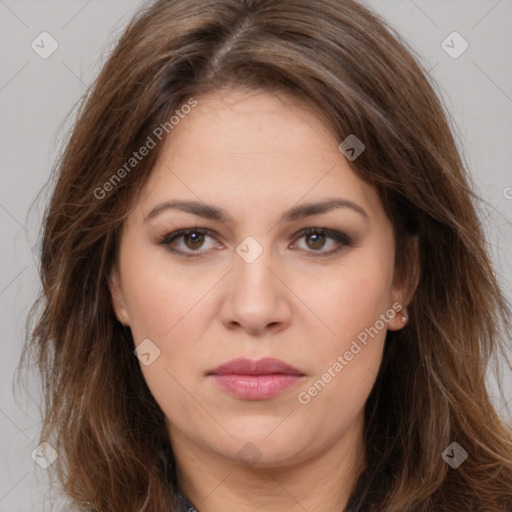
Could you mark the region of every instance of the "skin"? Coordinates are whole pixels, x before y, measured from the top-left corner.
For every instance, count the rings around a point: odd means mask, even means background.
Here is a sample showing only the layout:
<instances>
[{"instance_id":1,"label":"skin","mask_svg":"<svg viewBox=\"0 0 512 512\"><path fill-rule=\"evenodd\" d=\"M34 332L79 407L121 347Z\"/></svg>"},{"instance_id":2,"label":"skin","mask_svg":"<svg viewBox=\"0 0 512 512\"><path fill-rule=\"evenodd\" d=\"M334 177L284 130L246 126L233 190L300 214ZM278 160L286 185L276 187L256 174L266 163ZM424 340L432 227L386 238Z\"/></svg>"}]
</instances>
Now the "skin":
<instances>
[{"instance_id":1,"label":"skin","mask_svg":"<svg viewBox=\"0 0 512 512\"><path fill-rule=\"evenodd\" d=\"M339 512L346 504L356 478L364 466L363 443L364 407L381 363L386 331L403 328L402 316L397 313L307 405L298 402L298 394L310 388L365 329L371 326L397 302L405 308L411 297L402 284L401 272L394 272L395 242L391 223L375 190L357 176L338 147L339 142L310 107L291 97L263 92L233 90L197 98L199 104L171 131L142 195L123 227L118 264L109 275L113 304L118 321L130 326L136 346L148 338L161 352L148 367L141 363L142 372L153 395L165 413L178 468L181 487L201 512L223 511L228 502L231 510ZM276 357L301 370L305 375L297 385L268 400L249 400L233 397L219 388L206 373L221 364L236 357ZM343 207L289 222L278 221L285 211L297 205L339 197L358 204L368 216ZM151 209L164 202L178 199L204 202L224 209L231 219L225 222L167 208L144 222ZM189 258L171 253L161 242L165 235L182 228L210 228L211 235L178 238L172 246L202 256ZM329 228L350 235L351 243L345 246L333 239L298 234L304 227ZM251 264L238 255L235 248L250 235L264 250ZM238 453L248 443L253 462L242 461ZM339 252L322 257L337 247Z\"/></svg>"}]
</instances>

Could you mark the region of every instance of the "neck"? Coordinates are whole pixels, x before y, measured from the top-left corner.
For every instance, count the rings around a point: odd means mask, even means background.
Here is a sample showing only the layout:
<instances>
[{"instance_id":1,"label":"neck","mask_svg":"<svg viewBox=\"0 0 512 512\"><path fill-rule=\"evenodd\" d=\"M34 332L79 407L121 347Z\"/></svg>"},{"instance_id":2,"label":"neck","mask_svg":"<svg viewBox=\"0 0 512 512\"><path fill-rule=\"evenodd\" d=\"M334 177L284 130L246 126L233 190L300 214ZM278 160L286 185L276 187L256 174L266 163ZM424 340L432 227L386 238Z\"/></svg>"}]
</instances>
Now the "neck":
<instances>
[{"instance_id":1,"label":"neck","mask_svg":"<svg viewBox=\"0 0 512 512\"><path fill-rule=\"evenodd\" d=\"M303 512L308 509L317 512L339 512L345 508L358 477L364 466L364 446L362 433L363 419L361 415L343 437L325 446L322 452L303 460L278 465L265 463L250 467L239 461L206 450L197 446L179 432L171 429L171 440L178 470L178 478L179 486L199 512L217 512L225 509L228 503L230 510L236 510L240 512L251 512L263 510L270 512L286 510L292 512Z\"/></svg>"}]
</instances>

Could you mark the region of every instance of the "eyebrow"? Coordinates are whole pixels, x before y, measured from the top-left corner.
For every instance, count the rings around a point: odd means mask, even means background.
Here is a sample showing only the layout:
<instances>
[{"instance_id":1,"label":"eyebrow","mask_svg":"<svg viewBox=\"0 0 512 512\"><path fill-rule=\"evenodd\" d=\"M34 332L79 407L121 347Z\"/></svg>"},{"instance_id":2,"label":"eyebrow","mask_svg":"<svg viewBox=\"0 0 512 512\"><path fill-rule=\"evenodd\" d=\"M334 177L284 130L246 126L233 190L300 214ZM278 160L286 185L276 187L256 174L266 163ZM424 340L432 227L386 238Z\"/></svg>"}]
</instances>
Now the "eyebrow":
<instances>
[{"instance_id":1,"label":"eyebrow","mask_svg":"<svg viewBox=\"0 0 512 512\"><path fill-rule=\"evenodd\" d=\"M345 208L350 209L360 214L368 220L369 216L365 210L356 203L346 199L336 198L328 200L297 205L283 213L279 222L289 222L310 216L321 214L339 208ZM170 200L157 205L148 213L144 220L146 222L166 210L175 209L187 212L201 217L226 223L230 222L231 219L227 212L219 207L196 201L192 201Z\"/></svg>"}]
</instances>

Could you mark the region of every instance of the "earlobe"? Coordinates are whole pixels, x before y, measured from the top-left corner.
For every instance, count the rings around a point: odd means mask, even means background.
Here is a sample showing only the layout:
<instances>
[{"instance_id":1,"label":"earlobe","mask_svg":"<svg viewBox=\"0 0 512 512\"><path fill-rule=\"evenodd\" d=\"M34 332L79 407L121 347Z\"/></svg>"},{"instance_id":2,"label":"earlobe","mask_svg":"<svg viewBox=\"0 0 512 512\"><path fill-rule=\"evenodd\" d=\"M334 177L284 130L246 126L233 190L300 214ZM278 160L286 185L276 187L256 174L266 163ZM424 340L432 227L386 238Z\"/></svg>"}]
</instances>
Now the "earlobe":
<instances>
[{"instance_id":1,"label":"earlobe","mask_svg":"<svg viewBox=\"0 0 512 512\"><path fill-rule=\"evenodd\" d=\"M393 286L395 301L393 304L393 309L396 313L392 320L388 323L388 330L399 330L405 327L409 321L409 312L407 307L411 302L419 283L420 275L419 238L415 236L409 240L408 247L408 263L405 268L399 269L395 276Z\"/></svg>"},{"instance_id":2,"label":"earlobe","mask_svg":"<svg viewBox=\"0 0 512 512\"><path fill-rule=\"evenodd\" d=\"M108 283L113 308L115 315L119 322L126 326L130 326L128 315L121 284L121 281L118 269L114 266L109 274Z\"/></svg>"},{"instance_id":3,"label":"earlobe","mask_svg":"<svg viewBox=\"0 0 512 512\"><path fill-rule=\"evenodd\" d=\"M393 305L392 309L394 313L388 324L388 330L393 331L402 329L406 326L409 321L409 313L406 307L400 302L396 301Z\"/></svg>"}]
</instances>

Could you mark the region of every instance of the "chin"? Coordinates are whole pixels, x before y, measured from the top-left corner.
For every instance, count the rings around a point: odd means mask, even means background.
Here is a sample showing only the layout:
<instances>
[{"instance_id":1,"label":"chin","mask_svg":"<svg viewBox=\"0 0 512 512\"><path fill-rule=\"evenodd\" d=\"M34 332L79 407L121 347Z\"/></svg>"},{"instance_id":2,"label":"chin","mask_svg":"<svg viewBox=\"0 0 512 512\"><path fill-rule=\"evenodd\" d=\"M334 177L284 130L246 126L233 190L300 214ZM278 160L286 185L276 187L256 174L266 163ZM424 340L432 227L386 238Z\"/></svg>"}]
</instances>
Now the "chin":
<instances>
[{"instance_id":1,"label":"chin","mask_svg":"<svg viewBox=\"0 0 512 512\"><path fill-rule=\"evenodd\" d=\"M307 457L306 451L311 449L311 443L305 438L301 429L292 429L290 425L284 426L283 417L278 419L274 418L262 418L236 425L232 422L227 430L235 437L225 436L222 442L212 444L213 449L221 455L240 462L247 466L259 468L268 468L277 467L299 463Z\"/></svg>"}]
</instances>

